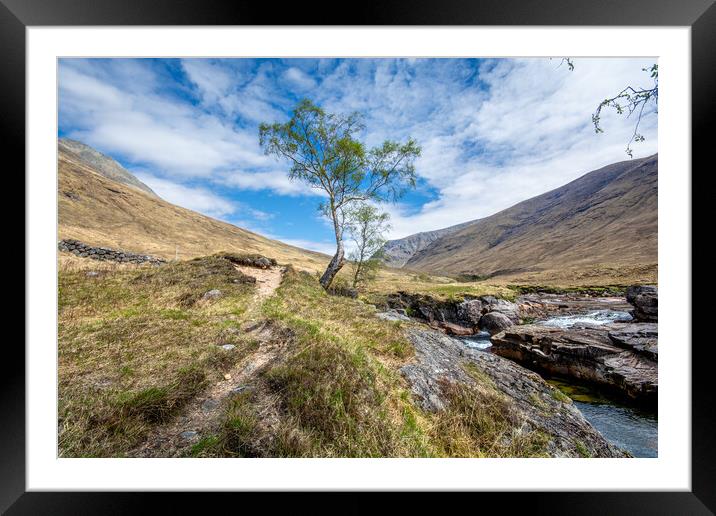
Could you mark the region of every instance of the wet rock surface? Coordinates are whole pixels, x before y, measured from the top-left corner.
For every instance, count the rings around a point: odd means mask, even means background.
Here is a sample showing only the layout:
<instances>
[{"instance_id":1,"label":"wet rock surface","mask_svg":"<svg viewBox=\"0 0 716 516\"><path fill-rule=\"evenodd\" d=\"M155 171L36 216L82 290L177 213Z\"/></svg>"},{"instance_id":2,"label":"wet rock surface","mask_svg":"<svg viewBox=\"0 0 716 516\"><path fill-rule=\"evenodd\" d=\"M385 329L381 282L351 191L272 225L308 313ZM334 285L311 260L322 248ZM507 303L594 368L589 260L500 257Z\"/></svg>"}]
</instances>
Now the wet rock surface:
<instances>
[{"instance_id":1,"label":"wet rock surface","mask_svg":"<svg viewBox=\"0 0 716 516\"><path fill-rule=\"evenodd\" d=\"M528 318L537 319L568 315L576 315L598 310L629 311L632 307L622 296L593 296L573 294L534 293L519 295L516 301L519 308L519 312L523 319Z\"/></svg>"},{"instance_id":2,"label":"wet rock surface","mask_svg":"<svg viewBox=\"0 0 716 516\"><path fill-rule=\"evenodd\" d=\"M465 364L472 364L493 383L499 392L506 396L523 421L526 430L540 430L549 436L548 453L556 457L578 457L586 455L597 457L625 457L626 453L609 443L598 431L594 429L573 404L560 395L537 374L505 358L467 347L459 340L430 329L410 328L407 334L415 349L415 361L400 370L411 385L411 389L418 402L425 410L432 411L444 410L447 402L443 397L440 385L442 381L461 382L475 382L465 369Z\"/></svg>"},{"instance_id":3,"label":"wet rock surface","mask_svg":"<svg viewBox=\"0 0 716 516\"><path fill-rule=\"evenodd\" d=\"M634 307L631 313L635 320L646 322L657 322L658 318L658 289L654 286L637 286L627 287L626 296L627 301Z\"/></svg>"},{"instance_id":4,"label":"wet rock surface","mask_svg":"<svg viewBox=\"0 0 716 516\"><path fill-rule=\"evenodd\" d=\"M610 326L608 335L612 342L619 346L642 354L656 362L658 361L658 331L656 323L639 323L637 324L614 324Z\"/></svg>"},{"instance_id":5,"label":"wet rock surface","mask_svg":"<svg viewBox=\"0 0 716 516\"><path fill-rule=\"evenodd\" d=\"M538 370L544 371L551 375L556 375L597 384L619 392L631 399L648 404L655 404L658 390L658 367L656 358L656 325L645 327L640 324L615 323L601 326L576 326L569 328L551 327L533 324L512 327L492 336L492 352Z\"/></svg>"}]
</instances>

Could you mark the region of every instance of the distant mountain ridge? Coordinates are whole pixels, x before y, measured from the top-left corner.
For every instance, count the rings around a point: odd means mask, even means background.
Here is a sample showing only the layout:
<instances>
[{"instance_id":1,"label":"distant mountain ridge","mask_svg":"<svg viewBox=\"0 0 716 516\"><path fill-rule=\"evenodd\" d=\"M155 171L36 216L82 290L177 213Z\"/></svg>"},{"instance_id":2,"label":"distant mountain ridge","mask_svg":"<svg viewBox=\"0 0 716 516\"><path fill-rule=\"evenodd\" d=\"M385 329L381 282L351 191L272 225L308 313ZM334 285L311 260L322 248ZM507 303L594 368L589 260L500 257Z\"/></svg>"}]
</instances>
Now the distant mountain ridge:
<instances>
[{"instance_id":1,"label":"distant mountain ridge","mask_svg":"<svg viewBox=\"0 0 716 516\"><path fill-rule=\"evenodd\" d=\"M116 160L81 142L67 138L60 138L58 141L58 147L65 152L65 159L71 160L76 159L91 167L94 171L112 180L129 186L135 188L155 197L159 197L154 191L119 164Z\"/></svg>"},{"instance_id":2,"label":"distant mountain ridge","mask_svg":"<svg viewBox=\"0 0 716 516\"><path fill-rule=\"evenodd\" d=\"M561 187L517 204L496 214L451 228L425 245L416 245L416 252L408 252L408 246L396 246L404 253L398 255L395 263L402 263L405 268L434 273L492 276L604 264L636 265L657 263L657 197L658 154L649 157L615 163L588 173ZM399 241L392 241L385 245L389 254ZM417 234L400 240L424 241Z\"/></svg>"},{"instance_id":3,"label":"distant mountain ridge","mask_svg":"<svg viewBox=\"0 0 716 516\"><path fill-rule=\"evenodd\" d=\"M433 231L422 232L399 239L389 241L382 247L383 255L383 262L389 266L399 268L403 267L411 258L437 240L451 233L458 231L466 225L473 221Z\"/></svg>"}]
</instances>

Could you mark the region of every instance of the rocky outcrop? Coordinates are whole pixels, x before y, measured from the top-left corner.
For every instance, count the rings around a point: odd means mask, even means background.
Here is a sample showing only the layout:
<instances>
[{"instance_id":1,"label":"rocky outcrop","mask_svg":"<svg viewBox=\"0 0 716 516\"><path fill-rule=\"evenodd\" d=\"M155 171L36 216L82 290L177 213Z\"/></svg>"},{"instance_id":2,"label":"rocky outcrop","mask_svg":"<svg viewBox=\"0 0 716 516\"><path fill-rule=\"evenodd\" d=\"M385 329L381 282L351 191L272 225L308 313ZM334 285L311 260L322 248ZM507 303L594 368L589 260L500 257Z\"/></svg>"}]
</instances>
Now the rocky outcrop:
<instances>
[{"instance_id":1,"label":"rocky outcrop","mask_svg":"<svg viewBox=\"0 0 716 516\"><path fill-rule=\"evenodd\" d=\"M475 381L475 376L467 373L466 364L474 368L479 376L484 376L508 401L509 405L518 416L522 431L538 430L548 436L547 450L550 455L556 457L623 457L628 455L608 442L582 415L569 399L557 392L538 375L511 361L495 355L466 347L461 341L438 332L427 329L412 328L407 331L415 350L415 361L400 370L409 383L419 405L426 411L443 411L449 402L444 397L441 385L443 381L471 383Z\"/></svg>"},{"instance_id":2,"label":"rocky outcrop","mask_svg":"<svg viewBox=\"0 0 716 516\"><path fill-rule=\"evenodd\" d=\"M629 303L635 307L631 313L635 320L646 322L657 322L658 318L658 288L654 286L629 286L626 291L626 298Z\"/></svg>"},{"instance_id":3,"label":"rocky outcrop","mask_svg":"<svg viewBox=\"0 0 716 516\"><path fill-rule=\"evenodd\" d=\"M248 254L230 253L224 252L217 255L226 259L235 264L263 269L269 269L277 265L277 260L258 254Z\"/></svg>"},{"instance_id":4,"label":"rocky outcrop","mask_svg":"<svg viewBox=\"0 0 716 516\"><path fill-rule=\"evenodd\" d=\"M409 322L411 319L405 314L404 310L397 310L391 309L384 312L378 312L374 315L380 319L391 321L400 321Z\"/></svg>"},{"instance_id":5,"label":"rocky outcrop","mask_svg":"<svg viewBox=\"0 0 716 516\"><path fill-rule=\"evenodd\" d=\"M644 355L654 361L658 362L658 327L656 323L641 323L637 324L615 324L611 325L608 334L613 343L623 348L631 350Z\"/></svg>"},{"instance_id":6,"label":"rocky outcrop","mask_svg":"<svg viewBox=\"0 0 716 516\"><path fill-rule=\"evenodd\" d=\"M399 292L389 296L386 300L387 308L403 310L409 315L425 322L434 328L438 328L455 335L470 335L479 331L482 327L481 319L488 313L501 314L490 318L490 326L496 328L495 324L503 324L505 318L509 321L508 325L520 323L520 310L517 304L506 300L488 296L477 298L466 297L461 301L436 299L427 295ZM495 323L496 319L502 322Z\"/></svg>"},{"instance_id":7,"label":"rocky outcrop","mask_svg":"<svg viewBox=\"0 0 716 516\"><path fill-rule=\"evenodd\" d=\"M496 312L504 315L510 319L514 325L520 322L520 313L519 306L515 303L492 296L483 296L481 299L483 303L483 312L484 314Z\"/></svg>"},{"instance_id":8,"label":"rocky outcrop","mask_svg":"<svg viewBox=\"0 0 716 516\"><path fill-rule=\"evenodd\" d=\"M156 265L166 263L166 260L154 256L138 254L126 251L102 247L93 247L76 240L68 239L64 240L60 240L58 244L58 250L72 253L80 257L85 257L98 260L140 264L145 263Z\"/></svg>"},{"instance_id":9,"label":"rocky outcrop","mask_svg":"<svg viewBox=\"0 0 716 516\"><path fill-rule=\"evenodd\" d=\"M477 327L482 316L484 306L482 301L479 299L468 299L457 305L457 315L459 320L471 327Z\"/></svg>"},{"instance_id":10,"label":"rocky outcrop","mask_svg":"<svg viewBox=\"0 0 716 516\"><path fill-rule=\"evenodd\" d=\"M567 329L534 325L514 326L491 337L492 352L537 370L603 386L615 390L632 399L647 404L656 404L658 385L658 367L655 357L655 327L648 328L635 324L613 324L597 327L575 326ZM647 341L653 329L653 345Z\"/></svg>"}]
</instances>

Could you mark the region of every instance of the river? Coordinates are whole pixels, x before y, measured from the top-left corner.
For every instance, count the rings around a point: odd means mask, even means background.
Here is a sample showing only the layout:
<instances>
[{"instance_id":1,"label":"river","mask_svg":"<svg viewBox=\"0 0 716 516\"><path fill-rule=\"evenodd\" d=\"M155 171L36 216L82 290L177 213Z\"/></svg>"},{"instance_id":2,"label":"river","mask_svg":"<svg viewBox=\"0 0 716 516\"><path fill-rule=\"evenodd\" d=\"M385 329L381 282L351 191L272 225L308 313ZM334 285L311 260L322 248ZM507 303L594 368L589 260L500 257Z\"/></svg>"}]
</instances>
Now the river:
<instances>
[{"instance_id":1,"label":"river","mask_svg":"<svg viewBox=\"0 0 716 516\"><path fill-rule=\"evenodd\" d=\"M623 404L611 395L587 386L575 384L569 380L561 378L545 378L545 380L571 398L587 420L612 443L628 451L635 457L657 457L658 449L658 418L656 412ZM568 328L577 324L594 324L598 325L630 320L631 316L625 311L606 309L600 309L578 314L561 315L534 322L542 325ZM461 338L467 347L488 351L491 346L489 333L482 332L473 336Z\"/></svg>"}]
</instances>

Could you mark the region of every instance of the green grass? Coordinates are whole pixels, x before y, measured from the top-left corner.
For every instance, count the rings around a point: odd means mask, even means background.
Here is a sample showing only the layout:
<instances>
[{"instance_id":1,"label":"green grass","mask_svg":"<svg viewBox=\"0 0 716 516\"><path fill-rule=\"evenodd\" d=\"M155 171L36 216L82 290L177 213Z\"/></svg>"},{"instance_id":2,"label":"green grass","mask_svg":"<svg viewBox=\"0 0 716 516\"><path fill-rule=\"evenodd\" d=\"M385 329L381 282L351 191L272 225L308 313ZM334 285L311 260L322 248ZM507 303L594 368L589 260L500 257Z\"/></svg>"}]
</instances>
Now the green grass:
<instances>
[{"instance_id":1,"label":"green grass","mask_svg":"<svg viewBox=\"0 0 716 516\"><path fill-rule=\"evenodd\" d=\"M575 447L577 451L582 458L591 458L592 456L585 444L580 441L576 440L578 441L575 441Z\"/></svg>"},{"instance_id":2,"label":"green grass","mask_svg":"<svg viewBox=\"0 0 716 516\"><path fill-rule=\"evenodd\" d=\"M87 277L84 270L61 270L59 278L59 367L60 457L124 457L159 425L171 422L187 403L233 368L237 362L257 351L274 350L275 359L252 375L249 388L224 400L217 418L200 431L201 439L181 452L188 457L463 457L544 456L547 437L538 431L524 429L521 418L485 372L473 363L464 367L473 382L441 385L447 408L444 412L426 413L418 407L399 368L413 360L414 350L403 331L409 323L384 321L375 317L375 308L362 300L326 294L314 275L289 269L276 293L255 306L254 285L223 256L213 256L151 268L108 268L99 276ZM261 322L268 335L259 350L258 336L241 330L249 323ZM204 294L215 288L223 293L218 299L204 299ZM434 285L446 295L457 295L450 285ZM229 342L237 347L227 352L219 347Z\"/></svg>"},{"instance_id":3,"label":"green grass","mask_svg":"<svg viewBox=\"0 0 716 516\"><path fill-rule=\"evenodd\" d=\"M292 336L287 353L287 359L268 370L265 376L266 386L277 399L281 419L273 449L266 452L278 456L340 456L363 457L392 456L420 456L430 454L417 427L419 419L402 379L393 366L413 356L413 349L403 334L401 325L374 318L374 309L358 300L325 294L312 275L290 270L286 275L276 295L264 304L263 310L266 317L287 329Z\"/></svg>"},{"instance_id":4,"label":"green grass","mask_svg":"<svg viewBox=\"0 0 716 516\"><path fill-rule=\"evenodd\" d=\"M597 296L619 296L623 295L628 285L621 284L592 286L588 285L578 286L569 286L557 287L549 285L536 285L508 284L507 287L515 291L516 295L532 293L571 294Z\"/></svg>"},{"instance_id":5,"label":"green grass","mask_svg":"<svg viewBox=\"0 0 716 516\"><path fill-rule=\"evenodd\" d=\"M445 381L442 385L443 393L448 402L446 410L434 418L433 439L440 447L440 455L456 457L548 457L546 447L550 438L539 430L522 430L519 416L506 398L489 383L459 384Z\"/></svg>"},{"instance_id":6,"label":"green grass","mask_svg":"<svg viewBox=\"0 0 716 516\"><path fill-rule=\"evenodd\" d=\"M85 270L61 270L59 275L58 354L60 432L59 445L61 456L122 456L143 438L151 428L168 420L211 381L215 381L239 359L254 348L254 343L242 335L228 332L226 322L238 310L245 310L254 288L228 261L215 256L153 268L125 267L104 270L100 276L87 277ZM221 290L223 296L216 300L202 300L203 293L215 288ZM217 345L232 342L238 347L228 354Z\"/></svg>"},{"instance_id":7,"label":"green grass","mask_svg":"<svg viewBox=\"0 0 716 516\"><path fill-rule=\"evenodd\" d=\"M403 335L402 325L375 319L372 309L360 301L327 295L311 275L289 271L275 297L267 300L263 307L264 315L290 334L284 358L263 373L259 389L232 402L214 448L201 451L206 456L356 457L544 456L547 437L538 431L519 431L521 420L489 377L474 364L466 364L465 368L475 385L443 385L448 410L440 413L425 413L417 407L398 368L410 359L413 350ZM259 414L274 413L271 430L266 428Z\"/></svg>"},{"instance_id":8,"label":"green grass","mask_svg":"<svg viewBox=\"0 0 716 516\"><path fill-rule=\"evenodd\" d=\"M555 400L560 401L564 403L572 403L572 401L570 397L565 394L560 390L557 388L552 388L551 393L551 395Z\"/></svg>"}]
</instances>

